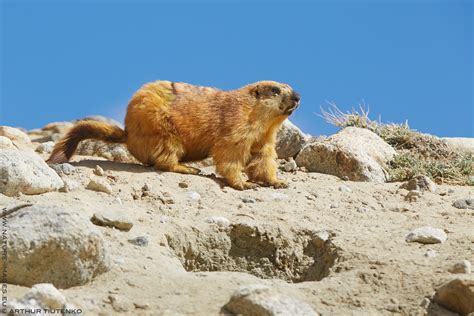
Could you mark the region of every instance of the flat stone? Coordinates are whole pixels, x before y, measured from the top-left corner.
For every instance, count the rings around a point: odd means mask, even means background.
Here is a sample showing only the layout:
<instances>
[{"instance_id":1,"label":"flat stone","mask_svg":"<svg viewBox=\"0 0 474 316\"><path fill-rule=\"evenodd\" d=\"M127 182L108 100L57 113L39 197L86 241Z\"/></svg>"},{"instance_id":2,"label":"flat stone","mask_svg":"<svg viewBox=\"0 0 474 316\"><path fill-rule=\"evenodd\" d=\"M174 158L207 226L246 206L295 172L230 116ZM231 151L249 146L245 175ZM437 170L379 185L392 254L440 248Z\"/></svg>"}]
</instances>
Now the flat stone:
<instances>
[{"instance_id":1,"label":"flat stone","mask_svg":"<svg viewBox=\"0 0 474 316\"><path fill-rule=\"evenodd\" d=\"M149 240L148 242L148 238L144 236L139 236L128 240L130 243L141 247L145 247L148 246Z\"/></svg>"},{"instance_id":2,"label":"flat stone","mask_svg":"<svg viewBox=\"0 0 474 316\"><path fill-rule=\"evenodd\" d=\"M272 193L271 197L273 201L279 202L280 201L287 201L289 200L289 196L283 193L275 192L277 193Z\"/></svg>"},{"instance_id":3,"label":"flat stone","mask_svg":"<svg viewBox=\"0 0 474 316\"><path fill-rule=\"evenodd\" d=\"M417 228L411 231L406 237L406 242L416 242L424 244L442 243L447 240L447 236L444 230L427 226Z\"/></svg>"},{"instance_id":4,"label":"flat stone","mask_svg":"<svg viewBox=\"0 0 474 316\"><path fill-rule=\"evenodd\" d=\"M460 199L453 202L453 206L459 209L473 209L474 211L474 199Z\"/></svg>"},{"instance_id":5,"label":"flat stone","mask_svg":"<svg viewBox=\"0 0 474 316\"><path fill-rule=\"evenodd\" d=\"M121 210L104 210L94 213L91 219L92 223L99 226L113 227L119 230L125 231L129 231L133 226L133 224L127 215Z\"/></svg>"},{"instance_id":6,"label":"flat stone","mask_svg":"<svg viewBox=\"0 0 474 316\"><path fill-rule=\"evenodd\" d=\"M217 225L222 227L226 227L230 225L230 220L222 216L212 216L206 219L207 224L208 223L213 223Z\"/></svg>"}]
</instances>

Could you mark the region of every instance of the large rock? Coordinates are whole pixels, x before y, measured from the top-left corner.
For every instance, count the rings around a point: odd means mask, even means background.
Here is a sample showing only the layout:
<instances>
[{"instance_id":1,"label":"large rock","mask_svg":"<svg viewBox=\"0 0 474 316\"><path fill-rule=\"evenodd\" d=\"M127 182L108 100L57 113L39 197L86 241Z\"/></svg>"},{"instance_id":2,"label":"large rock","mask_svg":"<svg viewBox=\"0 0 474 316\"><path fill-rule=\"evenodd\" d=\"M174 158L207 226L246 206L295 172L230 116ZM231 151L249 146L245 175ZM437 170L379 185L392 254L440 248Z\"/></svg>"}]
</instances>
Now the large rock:
<instances>
[{"instance_id":1,"label":"large rock","mask_svg":"<svg viewBox=\"0 0 474 316\"><path fill-rule=\"evenodd\" d=\"M42 143L52 141L56 142L64 136L70 129L74 124L70 122L53 122L48 124L40 129L36 129L28 131L28 134L33 141Z\"/></svg>"},{"instance_id":2,"label":"large rock","mask_svg":"<svg viewBox=\"0 0 474 316\"><path fill-rule=\"evenodd\" d=\"M464 275L446 282L441 285L437 290L434 298L435 302L445 307L450 310L463 315L466 315L474 312L474 275Z\"/></svg>"},{"instance_id":3,"label":"large rock","mask_svg":"<svg viewBox=\"0 0 474 316\"><path fill-rule=\"evenodd\" d=\"M19 129L7 126L0 126L0 136L3 136L10 139L12 142L22 144L29 144L31 143L30 139L27 134L22 131Z\"/></svg>"},{"instance_id":4,"label":"large rock","mask_svg":"<svg viewBox=\"0 0 474 316\"><path fill-rule=\"evenodd\" d=\"M93 156L97 156L108 159L107 160L132 163L136 163L137 161L130 153L127 149L125 145L121 144L111 143L107 143L102 141L92 140L83 140L79 145L76 151L76 155Z\"/></svg>"},{"instance_id":5,"label":"large rock","mask_svg":"<svg viewBox=\"0 0 474 316\"><path fill-rule=\"evenodd\" d=\"M279 130L277 136L276 150L278 155L278 158L283 159L293 157L295 157L302 148L306 142L309 136L305 134L296 126L288 120L285 120Z\"/></svg>"},{"instance_id":6,"label":"large rock","mask_svg":"<svg viewBox=\"0 0 474 316\"><path fill-rule=\"evenodd\" d=\"M347 127L336 134L321 141L308 144L301 150L296 159L298 166L304 167L309 171L324 173L333 175L355 181L386 182L387 176L385 169L385 164L392 159L396 153L394 149L374 133L366 129L351 127Z\"/></svg>"},{"instance_id":7,"label":"large rock","mask_svg":"<svg viewBox=\"0 0 474 316\"><path fill-rule=\"evenodd\" d=\"M28 149L20 150L6 141L0 141L0 192L8 196L14 196L20 193L27 194L38 194L56 190L63 187L63 182L56 172L49 167L40 156Z\"/></svg>"},{"instance_id":8,"label":"large rock","mask_svg":"<svg viewBox=\"0 0 474 316\"><path fill-rule=\"evenodd\" d=\"M474 154L474 138L470 138L452 137L446 137L442 139L451 146L463 152Z\"/></svg>"},{"instance_id":9,"label":"large rock","mask_svg":"<svg viewBox=\"0 0 474 316\"><path fill-rule=\"evenodd\" d=\"M37 283L51 283L60 288L67 288L84 284L91 281L95 276L109 270L109 262L103 238L99 230L90 223L89 219L79 212L70 211L54 206L30 206L16 211L7 217L8 223L7 238L8 242L7 283L25 286L31 286ZM3 271L4 260L0 260L0 271Z\"/></svg>"},{"instance_id":10,"label":"large rock","mask_svg":"<svg viewBox=\"0 0 474 316\"><path fill-rule=\"evenodd\" d=\"M283 315L302 316L314 316L318 315L310 306L305 303L277 293L273 293L269 287L262 285L250 285L252 286L243 287L236 291L232 296L230 300L224 307L226 309L230 312L236 315L269 316Z\"/></svg>"},{"instance_id":11,"label":"large rock","mask_svg":"<svg viewBox=\"0 0 474 316\"><path fill-rule=\"evenodd\" d=\"M22 309L29 309L33 310L42 309L62 309L66 304L66 299L64 295L51 284L45 283L41 283L33 286L22 298L15 300L9 301L7 305L7 315L16 314L11 310Z\"/></svg>"}]
</instances>

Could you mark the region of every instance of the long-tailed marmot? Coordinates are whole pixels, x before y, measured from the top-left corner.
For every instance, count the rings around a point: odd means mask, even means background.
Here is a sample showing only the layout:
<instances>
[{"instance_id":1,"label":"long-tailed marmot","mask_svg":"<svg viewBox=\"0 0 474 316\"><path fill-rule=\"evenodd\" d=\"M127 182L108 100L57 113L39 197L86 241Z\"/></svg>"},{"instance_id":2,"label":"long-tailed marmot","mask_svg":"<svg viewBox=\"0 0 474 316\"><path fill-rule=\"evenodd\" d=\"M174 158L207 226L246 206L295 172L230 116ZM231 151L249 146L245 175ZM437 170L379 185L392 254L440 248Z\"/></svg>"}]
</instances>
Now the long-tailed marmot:
<instances>
[{"instance_id":1,"label":"long-tailed marmot","mask_svg":"<svg viewBox=\"0 0 474 316\"><path fill-rule=\"evenodd\" d=\"M286 187L287 183L277 178L277 169L275 145L276 134L281 124L299 105L300 97L289 85L271 81L261 81L245 86L238 90L224 91L213 88L196 86L184 83L177 83L166 81L156 81L145 85L135 93L129 104L125 120L125 130L107 123L91 121L81 121L74 126L61 141L57 143L48 161L50 163L62 163L68 161L74 153L80 141L87 139L94 139L117 143L125 143L131 154L145 165L152 165L160 170L191 174L198 174L199 170L182 164L187 161L194 161L212 157L216 165L217 172L224 177L229 185L238 190L256 187L256 183L277 187ZM243 181L242 170L248 175L249 181Z\"/></svg>"}]
</instances>

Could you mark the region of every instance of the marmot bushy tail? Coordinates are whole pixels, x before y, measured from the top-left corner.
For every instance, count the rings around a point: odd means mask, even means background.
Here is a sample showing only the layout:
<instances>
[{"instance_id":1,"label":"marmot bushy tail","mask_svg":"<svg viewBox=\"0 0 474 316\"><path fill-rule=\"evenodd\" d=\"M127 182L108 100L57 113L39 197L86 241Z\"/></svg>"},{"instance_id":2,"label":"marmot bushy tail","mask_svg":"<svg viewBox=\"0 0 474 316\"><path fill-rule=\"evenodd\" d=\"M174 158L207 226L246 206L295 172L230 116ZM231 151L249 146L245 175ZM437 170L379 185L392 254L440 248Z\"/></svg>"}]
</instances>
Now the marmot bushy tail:
<instances>
[{"instance_id":1,"label":"marmot bushy tail","mask_svg":"<svg viewBox=\"0 0 474 316\"><path fill-rule=\"evenodd\" d=\"M67 162L72 157L80 141L88 139L94 139L112 143L124 143L127 138L127 134L124 130L117 126L103 122L91 121L81 121L76 124L61 141L56 144L50 158L46 161L51 164L62 163Z\"/></svg>"},{"instance_id":2,"label":"marmot bushy tail","mask_svg":"<svg viewBox=\"0 0 474 316\"><path fill-rule=\"evenodd\" d=\"M258 185L272 186L276 188L287 187L287 182L277 178L277 155L275 149L277 131L283 122L299 106L300 96L289 85L273 81L261 81L233 90L224 91L214 88L169 81L156 81L144 85L133 96L129 103L125 120L125 131L115 126L98 122L80 122L56 145L48 162L53 163L65 162L70 159L81 140L88 139L96 139L111 142L125 143L128 150L137 160L147 166L153 166L159 170L190 174L197 174L201 171L183 163L212 157L218 173L226 179L227 184L238 190L253 188ZM242 178L242 172L246 173L248 179Z\"/></svg>"}]
</instances>

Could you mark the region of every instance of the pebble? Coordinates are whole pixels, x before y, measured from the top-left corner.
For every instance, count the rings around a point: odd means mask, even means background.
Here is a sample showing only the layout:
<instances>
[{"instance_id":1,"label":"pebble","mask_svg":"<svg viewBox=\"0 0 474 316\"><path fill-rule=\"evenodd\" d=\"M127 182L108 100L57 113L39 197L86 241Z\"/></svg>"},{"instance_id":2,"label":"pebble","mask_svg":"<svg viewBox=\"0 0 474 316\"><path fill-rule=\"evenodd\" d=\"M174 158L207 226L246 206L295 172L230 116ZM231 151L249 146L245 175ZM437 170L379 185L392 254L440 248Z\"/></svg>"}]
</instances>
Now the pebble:
<instances>
[{"instance_id":1,"label":"pebble","mask_svg":"<svg viewBox=\"0 0 474 316\"><path fill-rule=\"evenodd\" d=\"M148 303L140 303L134 302L136 303L133 303L135 308L137 309L141 309L146 310L150 308L150 304Z\"/></svg>"},{"instance_id":2,"label":"pebble","mask_svg":"<svg viewBox=\"0 0 474 316\"><path fill-rule=\"evenodd\" d=\"M201 195L198 193L194 191L191 191L190 193L189 191L187 195L189 200L192 200L197 201L201 199Z\"/></svg>"},{"instance_id":3,"label":"pebble","mask_svg":"<svg viewBox=\"0 0 474 316\"><path fill-rule=\"evenodd\" d=\"M341 186L337 189L341 192L349 193L353 191L348 187L349 186L343 185Z\"/></svg>"},{"instance_id":4,"label":"pebble","mask_svg":"<svg viewBox=\"0 0 474 316\"><path fill-rule=\"evenodd\" d=\"M105 174L104 170L98 165L96 165L94 169L93 173L98 176L104 176Z\"/></svg>"},{"instance_id":5,"label":"pebble","mask_svg":"<svg viewBox=\"0 0 474 316\"><path fill-rule=\"evenodd\" d=\"M287 195L283 193L275 192L277 193L272 193L272 200L277 202L280 201L288 201L289 199L288 195Z\"/></svg>"},{"instance_id":6,"label":"pebble","mask_svg":"<svg viewBox=\"0 0 474 316\"><path fill-rule=\"evenodd\" d=\"M453 202L453 206L459 209L473 209L474 211L474 199L460 199Z\"/></svg>"},{"instance_id":7,"label":"pebble","mask_svg":"<svg viewBox=\"0 0 474 316\"><path fill-rule=\"evenodd\" d=\"M297 164L296 163L292 157L290 157L288 161L285 161L283 165L283 169L287 172L292 172L297 170L298 168Z\"/></svg>"},{"instance_id":8,"label":"pebble","mask_svg":"<svg viewBox=\"0 0 474 316\"><path fill-rule=\"evenodd\" d=\"M113 189L105 178L99 178L95 177L91 179L86 188L87 189L94 191L108 193L106 194L111 194L113 193Z\"/></svg>"},{"instance_id":9,"label":"pebble","mask_svg":"<svg viewBox=\"0 0 474 316\"><path fill-rule=\"evenodd\" d=\"M212 223L216 224L221 227L226 227L230 225L230 220L222 216L210 216L212 217L208 217L206 220L207 223Z\"/></svg>"},{"instance_id":10,"label":"pebble","mask_svg":"<svg viewBox=\"0 0 474 316\"><path fill-rule=\"evenodd\" d=\"M423 226L425 227L420 227L413 230L408 234L407 234L405 238L407 242L416 242L424 244L444 243L447 239L447 236L444 230L427 226Z\"/></svg>"},{"instance_id":11,"label":"pebble","mask_svg":"<svg viewBox=\"0 0 474 316\"><path fill-rule=\"evenodd\" d=\"M431 302L430 299L426 298L423 298L423 299L420 304L420 307L424 308L422 309L427 309L429 306Z\"/></svg>"},{"instance_id":12,"label":"pebble","mask_svg":"<svg viewBox=\"0 0 474 316\"><path fill-rule=\"evenodd\" d=\"M188 188L189 187L188 183L184 182L179 182L178 185L180 188Z\"/></svg>"},{"instance_id":13,"label":"pebble","mask_svg":"<svg viewBox=\"0 0 474 316\"><path fill-rule=\"evenodd\" d=\"M369 208L365 207L358 207L357 210L357 212L361 213L365 213L369 211Z\"/></svg>"},{"instance_id":14,"label":"pebble","mask_svg":"<svg viewBox=\"0 0 474 316\"><path fill-rule=\"evenodd\" d=\"M437 257L438 255L437 251L433 249L430 248L426 250L425 255L426 257L431 258Z\"/></svg>"},{"instance_id":15,"label":"pebble","mask_svg":"<svg viewBox=\"0 0 474 316\"><path fill-rule=\"evenodd\" d=\"M463 260L463 261L456 263L450 267L448 271L455 274L461 274L465 273L467 274L471 273L471 262L467 260Z\"/></svg>"},{"instance_id":16,"label":"pebble","mask_svg":"<svg viewBox=\"0 0 474 316\"><path fill-rule=\"evenodd\" d=\"M56 173L60 176L64 175L68 175L72 174L76 172L76 168L70 164L68 163L64 163L60 164L56 164L50 165L51 168L56 171Z\"/></svg>"},{"instance_id":17,"label":"pebble","mask_svg":"<svg viewBox=\"0 0 474 316\"><path fill-rule=\"evenodd\" d=\"M128 240L130 243L141 247L145 247L148 246L149 240L148 242L148 238L144 236L139 236Z\"/></svg>"},{"instance_id":18,"label":"pebble","mask_svg":"<svg viewBox=\"0 0 474 316\"><path fill-rule=\"evenodd\" d=\"M331 204L330 203L330 208L333 209L334 209L339 207L339 204L335 203Z\"/></svg>"},{"instance_id":19,"label":"pebble","mask_svg":"<svg viewBox=\"0 0 474 316\"><path fill-rule=\"evenodd\" d=\"M60 189L58 190L61 192L70 192L79 189L80 185L77 181L68 178L64 178L63 180L64 186Z\"/></svg>"},{"instance_id":20,"label":"pebble","mask_svg":"<svg viewBox=\"0 0 474 316\"><path fill-rule=\"evenodd\" d=\"M146 183L147 184L144 184L142 188L141 187L142 192L149 192L151 191L151 187L150 185Z\"/></svg>"},{"instance_id":21,"label":"pebble","mask_svg":"<svg viewBox=\"0 0 474 316\"><path fill-rule=\"evenodd\" d=\"M116 312L126 312L132 309L132 304L124 297L117 295L109 295L109 299L111 304L113 308Z\"/></svg>"},{"instance_id":22,"label":"pebble","mask_svg":"<svg viewBox=\"0 0 474 316\"><path fill-rule=\"evenodd\" d=\"M251 197L243 197L242 200L243 203L256 203L256 199Z\"/></svg>"},{"instance_id":23,"label":"pebble","mask_svg":"<svg viewBox=\"0 0 474 316\"><path fill-rule=\"evenodd\" d=\"M51 141L47 141L49 142L42 143L37 146L35 150L36 152L41 153L51 153L54 147L55 143Z\"/></svg>"}]
</instances>

